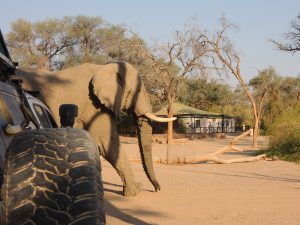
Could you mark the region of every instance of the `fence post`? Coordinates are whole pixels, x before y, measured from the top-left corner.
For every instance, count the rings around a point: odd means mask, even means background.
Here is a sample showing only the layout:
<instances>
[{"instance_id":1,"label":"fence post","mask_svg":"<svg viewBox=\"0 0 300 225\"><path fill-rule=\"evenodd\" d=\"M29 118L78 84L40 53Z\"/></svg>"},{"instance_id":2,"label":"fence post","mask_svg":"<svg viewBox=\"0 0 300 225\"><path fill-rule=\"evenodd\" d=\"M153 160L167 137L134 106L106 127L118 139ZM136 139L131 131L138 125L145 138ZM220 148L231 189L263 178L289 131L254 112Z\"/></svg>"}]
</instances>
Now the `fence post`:
<instances>
[{"instance_id":1,"label":"fence post","mask_svg":"<svg viewBox=\"0 0 300 225\"><path fill-rule=\"evenodd\" d=\"M224 114L222 114L222 133L224 133Z\"/></svg>"}]
</instances>

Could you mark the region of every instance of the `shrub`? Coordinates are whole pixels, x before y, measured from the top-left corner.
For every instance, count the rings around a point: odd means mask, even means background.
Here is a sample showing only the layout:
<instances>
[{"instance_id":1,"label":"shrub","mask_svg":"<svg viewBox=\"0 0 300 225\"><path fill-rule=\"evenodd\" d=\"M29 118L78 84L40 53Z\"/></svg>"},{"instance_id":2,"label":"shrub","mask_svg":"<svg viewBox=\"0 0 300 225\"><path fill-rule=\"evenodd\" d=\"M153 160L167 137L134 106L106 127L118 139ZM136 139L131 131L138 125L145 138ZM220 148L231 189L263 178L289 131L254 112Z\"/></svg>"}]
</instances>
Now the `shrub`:
<instances>
[{"instance_id":1,"label":"shrub","mask_svg":"<svg viewBox=\"0 0 300 225\"><path fill-rule=\"evenodd\" d=\"M268 132L271 134L269 144L266 150L267 156L277 156L281 159L298 163L300 163L300 107L288 110L281 116L276 120Z\"/></svg>"}]
</instances>

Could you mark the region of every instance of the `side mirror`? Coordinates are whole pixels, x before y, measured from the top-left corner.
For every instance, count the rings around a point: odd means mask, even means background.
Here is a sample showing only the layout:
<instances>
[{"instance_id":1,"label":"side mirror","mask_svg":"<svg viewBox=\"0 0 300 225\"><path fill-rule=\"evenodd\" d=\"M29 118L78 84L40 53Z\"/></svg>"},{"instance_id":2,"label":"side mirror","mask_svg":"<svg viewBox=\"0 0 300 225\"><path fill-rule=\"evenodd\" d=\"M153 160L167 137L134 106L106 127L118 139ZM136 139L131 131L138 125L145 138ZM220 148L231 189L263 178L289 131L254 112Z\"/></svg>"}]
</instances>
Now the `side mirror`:
<instances>
[{"instance_id":1,"label":"side mirror","mask_svg":"<svg viewBox=\"0 0 300 225\"><path fill-rule=\"evenodd\" d=\"M77 105L71 104L62 104L59 108L59 112L61 127L73 127L75 121L75 117L79 116L78 115L78 109Z\"/></svg>"}]
</instances>

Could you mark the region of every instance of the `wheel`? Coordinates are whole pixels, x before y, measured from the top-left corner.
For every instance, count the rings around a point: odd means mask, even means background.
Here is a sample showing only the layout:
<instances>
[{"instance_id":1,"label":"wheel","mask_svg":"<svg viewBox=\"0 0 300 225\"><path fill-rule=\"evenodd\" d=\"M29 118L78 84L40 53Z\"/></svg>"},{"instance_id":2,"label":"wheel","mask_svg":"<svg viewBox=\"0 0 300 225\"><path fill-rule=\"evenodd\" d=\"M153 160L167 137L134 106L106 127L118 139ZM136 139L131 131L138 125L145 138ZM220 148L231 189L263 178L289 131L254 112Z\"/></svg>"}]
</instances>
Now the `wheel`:
<instances>
[{"instance_id":1,"label":"wheel","mask_svg":"<svg viewBox=\"0 0 300 225\"><path fill-rule=\"evenodd\" d=\"M63 128L59 129L43 129L23 132L14 137L7 151L4 175L4 183L2 187L2 193L3 201L1 223L9 225L16 224L37 225L65 225L69 224L76 225L87 224L92 225L105 224L105 218L103 204L103 189L101 175L101 168L99 158L99 150L87 132L82 130L69 128Z\"/></svg>"}]
</instances>

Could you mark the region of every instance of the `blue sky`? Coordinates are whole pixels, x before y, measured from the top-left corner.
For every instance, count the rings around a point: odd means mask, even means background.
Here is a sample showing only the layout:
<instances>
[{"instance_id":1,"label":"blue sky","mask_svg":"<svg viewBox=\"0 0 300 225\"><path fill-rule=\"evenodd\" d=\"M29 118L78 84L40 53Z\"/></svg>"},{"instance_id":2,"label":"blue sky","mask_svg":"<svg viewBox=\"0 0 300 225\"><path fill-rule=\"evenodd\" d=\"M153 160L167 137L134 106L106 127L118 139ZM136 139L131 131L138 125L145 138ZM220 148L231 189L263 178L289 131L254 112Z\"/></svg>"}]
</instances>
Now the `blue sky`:
<instances>
[{"instance_id":1,"label":"blue sky","mask_svg":"<svg viewBox=\"0 0 300 225\"><path fill-rule=\"evenodd\" d=\"M129 26L149 42L156 40L166 42L172 39L174 31L181 29L190 17L196 17L195 22L204 28L211 30L217 27L217 21L224 13L229 20L239 26L239 31L234 31L230 33L230 37L234 40L235 46L241 57L241 70L243 77L247 80L256 75L258 70L273 66L280 75L287 76L285 75L294 76L300 74L300 52L293 55L276 50L274 46L267 40L271 38L279 40L283 38L282 34L288 31L290 23L300 12L300 0L251 0L246 1L238 0L176 0L153 0L149 1L137 0L104 0L52 0L48 1L20 0L6 0L1 2L0 27L3 33L10 31L10 23L19 18L24 18L33 22L42 20L48 18L60 18L64 16L80 15L93 16L100 16L108 22L115 24L124 24Z\"/></svg>"}]
</instances>

